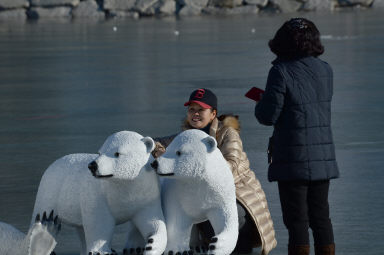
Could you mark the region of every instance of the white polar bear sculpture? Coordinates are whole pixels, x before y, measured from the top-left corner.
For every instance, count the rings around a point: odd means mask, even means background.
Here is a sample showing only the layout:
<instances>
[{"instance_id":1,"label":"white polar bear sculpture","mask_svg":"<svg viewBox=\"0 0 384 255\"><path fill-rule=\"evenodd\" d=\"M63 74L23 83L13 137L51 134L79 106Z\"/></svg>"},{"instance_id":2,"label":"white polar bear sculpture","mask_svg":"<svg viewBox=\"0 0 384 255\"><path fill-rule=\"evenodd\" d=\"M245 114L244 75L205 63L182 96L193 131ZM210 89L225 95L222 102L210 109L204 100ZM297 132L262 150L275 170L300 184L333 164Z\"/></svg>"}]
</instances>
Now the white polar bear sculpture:
<instances>
[{"instance_id":1,"label":"white polar bear sculpture","mask_svg":"<svg viewBox=\"0 0 384 255\"><path fill-rule=\"evenodd\" d=\"M135 132L127 131L122 131L109 136L99 151L99 154L74 154L65 156L55 161L45 172L40 183L36 199L33 215L42 210L54 210L60 215L62 222L76 227L80 237L82 255L95 254L114 254L111 248L111 242L114 231L115 225L131 221L140 232L144 241L143 247L145 255L160 255L165 249L167 240L165 224L161 206L160 187L158 177L148 163L155 145L151 137L144 137ZM133 248L131 242L127 240L126 248Z\"/></svg>"},{"instance_id":2,"label":"white polar bear sculpture","mask_svg":"<svg viewBox=\"0 0 384 255\"><path fill-rule=\"evenodd\" d=\"M0 255L50 255L56 245L56 241L55 239L61 227L61 223L57 216L53 218L53 210L47 218L45 211L41 220L40 214L37 214L35 222L30 228L26 235L12 226L6 223L0 222Z\"/></svg>"},{"instance_id":3,"label":"white polar bear sculpture","mask_svg":"<svg viewBox=\"0 0 384 255\"><path fill-rule=\"evenodd\" d=\"M162 201L168 236L168 241L166 249L166 254L176 253L185 254L189 249L191 229L194 224L209 220L214 230L215 234L210 243L208 254L217 255L229 255L235 248L238 235L238 220L234 180L228 164L220 151L214 138L199 130L193 129L183 132L176 136L163 155L151 163L158 175L165 177L162 187Z\"/></svg>"}]
</instances>

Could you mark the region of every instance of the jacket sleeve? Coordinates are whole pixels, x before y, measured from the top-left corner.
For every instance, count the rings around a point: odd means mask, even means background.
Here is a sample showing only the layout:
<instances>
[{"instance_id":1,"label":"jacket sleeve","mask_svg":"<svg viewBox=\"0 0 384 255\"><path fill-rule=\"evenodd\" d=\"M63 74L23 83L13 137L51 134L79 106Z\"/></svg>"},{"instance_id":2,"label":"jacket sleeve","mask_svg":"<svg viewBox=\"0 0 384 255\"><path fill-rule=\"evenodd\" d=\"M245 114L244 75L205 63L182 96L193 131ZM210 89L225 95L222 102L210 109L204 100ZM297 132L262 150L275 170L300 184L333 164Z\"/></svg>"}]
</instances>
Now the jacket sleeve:
<instances>
[{"instance_id":1,"label":"jacket sleeve","mask_svg":"<svg viewBox=\"0 0 384 255\"><path fill-rule=\"evenodd\" d=\"M243 147L242 142L240 136L238 132L232 128L228 128L225 132L224 137L223 135L223 140L219 148L227 162L229 163L231 170L235 177L236 173L237 175L237 170L240 164L241 160L241 156L243 152Z\"/></svg>"},{"instance_id":2,"label":"jacket sleeve","mask_svg":"<svg viewBox=\"0 0 384 255\"><path fill-rule=\"evenodd\" d=\"M286 81L280 70L274 65L269 72L266 88L261 100L256 104L255 111L255 116L261 124L270 126L275 124L278 119L284 104L284 99L286 91Z\"/></svg>"}]
</instances>

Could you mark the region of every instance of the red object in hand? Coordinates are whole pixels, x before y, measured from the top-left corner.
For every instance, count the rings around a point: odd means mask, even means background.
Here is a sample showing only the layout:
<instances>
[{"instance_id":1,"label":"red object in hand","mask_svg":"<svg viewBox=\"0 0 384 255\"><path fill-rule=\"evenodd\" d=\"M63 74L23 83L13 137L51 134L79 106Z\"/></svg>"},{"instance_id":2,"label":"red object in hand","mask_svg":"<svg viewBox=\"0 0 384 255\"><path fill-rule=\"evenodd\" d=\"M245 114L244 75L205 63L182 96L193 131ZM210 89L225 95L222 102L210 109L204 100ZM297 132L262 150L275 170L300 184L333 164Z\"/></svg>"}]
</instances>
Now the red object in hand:
<instances>
[{"instance_id":1,"label":"red object in hand","mask_svg":"<svg viewBox=\"0 0 384 255\"><path fill-rule=\"evenodd\" d=\"M252 87L245 95L247 97L257 102L261 100L262 95L265 91L261 89L256 87Z\"/></svg>"}]
</instances>

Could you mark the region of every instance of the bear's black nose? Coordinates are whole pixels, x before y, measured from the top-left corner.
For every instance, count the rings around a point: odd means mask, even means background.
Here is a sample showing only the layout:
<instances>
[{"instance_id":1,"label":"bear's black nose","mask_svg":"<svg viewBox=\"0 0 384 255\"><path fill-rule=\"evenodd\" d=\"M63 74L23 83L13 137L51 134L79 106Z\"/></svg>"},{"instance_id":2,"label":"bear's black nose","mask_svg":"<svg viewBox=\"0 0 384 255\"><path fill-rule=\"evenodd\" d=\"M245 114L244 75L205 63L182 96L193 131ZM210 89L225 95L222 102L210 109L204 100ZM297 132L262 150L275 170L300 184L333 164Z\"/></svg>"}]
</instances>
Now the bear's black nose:
<instances>
[{"instance_id":1,"label":"bear's black nose","mask_svg":"<svg viewBox=\"0 0 384 255\"><path fill-rule=\"evenodd\" d=\"M150 164L153 169L157 170L158 168L158 164L157 160L155 160Z\"/></svg>"},{"instance_id":2,"label":"bear's black nose","mask_svg":"<svg viewBox=\"0 0 384 255\"><path fill-rule=\"evenodd\" d=\"M89 163L88 167L92 173L94 175L95 175L98 168L98 166L96 162L95 161L91 161L93 162Z\"/></svg>"}]
</instances>

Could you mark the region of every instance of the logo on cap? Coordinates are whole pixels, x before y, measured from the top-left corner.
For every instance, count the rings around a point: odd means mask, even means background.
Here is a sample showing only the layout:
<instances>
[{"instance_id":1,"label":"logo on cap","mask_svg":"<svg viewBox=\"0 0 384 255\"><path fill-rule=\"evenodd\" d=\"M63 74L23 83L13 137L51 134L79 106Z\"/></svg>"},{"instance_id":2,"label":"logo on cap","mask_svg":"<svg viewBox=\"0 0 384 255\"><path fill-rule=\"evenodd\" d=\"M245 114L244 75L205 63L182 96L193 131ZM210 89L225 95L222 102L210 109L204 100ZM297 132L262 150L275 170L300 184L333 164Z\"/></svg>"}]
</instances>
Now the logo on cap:
<instances>
[{"instance_id":1,"label":"logo on cap","mask_svg":"<svg viewBox=\"0 0 384 255\"><path fill-rule=\"evenodd\" d=\"M198 89L196 92L195 96L194 97L199 99L203 98L204 94L205 94L205 90L203 89Z\"/></svg>"}]
</instances>

